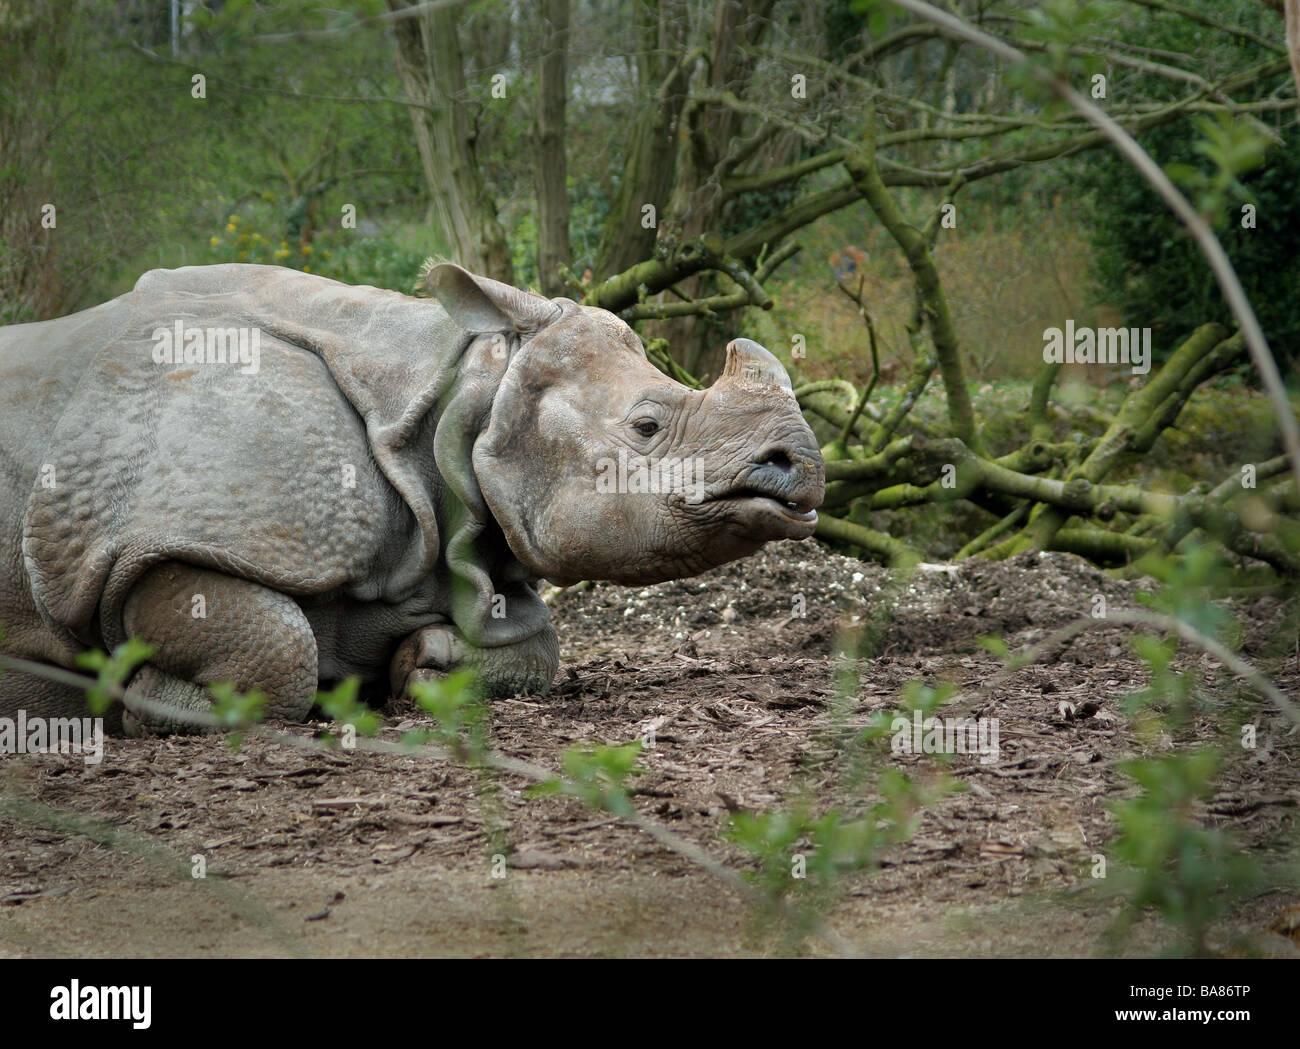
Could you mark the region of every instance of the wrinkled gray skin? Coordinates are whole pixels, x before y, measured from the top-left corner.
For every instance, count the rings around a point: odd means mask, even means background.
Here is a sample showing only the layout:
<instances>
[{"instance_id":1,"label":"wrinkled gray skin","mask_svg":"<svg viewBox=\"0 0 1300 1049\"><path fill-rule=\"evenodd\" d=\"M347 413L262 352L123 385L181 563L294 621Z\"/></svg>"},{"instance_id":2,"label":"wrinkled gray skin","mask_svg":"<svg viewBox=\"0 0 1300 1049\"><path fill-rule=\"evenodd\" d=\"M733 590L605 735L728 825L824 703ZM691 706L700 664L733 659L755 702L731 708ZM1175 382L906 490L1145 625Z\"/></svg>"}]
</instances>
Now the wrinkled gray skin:
<instances>
[{"instance_id":1,"label":"wrinkled gray skin","mask_svg":"<svg viewBox=\"0 0 1300 1049\"><path fill-rule=\"evenodd\" d=\"M592 579L641 584L689 576L749 554L770 540L810 536L824 489L824 465L778 361L754 342L731 343L724 373L710 389L694 392L652 367L632 330L613 314L564 299L547 300L442 264L428 274L428 300L272 267L229 265L149 272L126 296L67 318L0 329L0 620L4 654L71 669L78 652L140 636L157 650L131 680L120 716L128 733L194 731L184 712L208 708L205 683L225 681L269 695L269 715L302 720L318 687L355 673L381 694L460 665L475 666L493 695L548 689L559 661L556 640L536 582ZM179 322L187 329L256 328L260 336L259 370L206 360L157 361L158 332ZM85 711L80 692L12 670L0 677L0 715L65 716ZM697 460L702 486L648 492L603 490L621 451L634 468L639 458Z\"/></svg>"}]
</instances>

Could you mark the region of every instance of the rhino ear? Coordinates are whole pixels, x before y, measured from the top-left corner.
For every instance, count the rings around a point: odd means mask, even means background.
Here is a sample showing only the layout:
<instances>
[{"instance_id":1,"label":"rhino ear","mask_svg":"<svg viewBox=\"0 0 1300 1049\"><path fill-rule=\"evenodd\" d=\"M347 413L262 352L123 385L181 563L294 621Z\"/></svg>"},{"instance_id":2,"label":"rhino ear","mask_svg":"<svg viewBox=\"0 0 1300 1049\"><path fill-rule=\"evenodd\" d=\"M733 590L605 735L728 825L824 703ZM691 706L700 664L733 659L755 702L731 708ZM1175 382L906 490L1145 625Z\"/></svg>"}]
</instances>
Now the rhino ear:
<instances>
[{"instance_id":1,"label":"rhino ear","mask_svg":"<svg viewBox=\"0 0 1300 1049\"><path fill-rule=\"evenodd\" d=\"M727 346L725 365L716 383L747 382L778 386L792 392L792 383L783 365L770 351L754 341L742 338L731 341Z\"/></svg>"},{"instance_id":2,"label":"rhino ear","mask_svg":"<svg viewBox=\"0 0 1300 1049\"><path fill-rule=\"evenodd\" d=\"M547 299L524 292L500 282L472 274L455 264L441 263L429 267L422 279L422 287L437 298L453 319L469 332L486 333L505 331L534 332L557 318L561 312L559 306Z\"/></svg>"}]
</instances>

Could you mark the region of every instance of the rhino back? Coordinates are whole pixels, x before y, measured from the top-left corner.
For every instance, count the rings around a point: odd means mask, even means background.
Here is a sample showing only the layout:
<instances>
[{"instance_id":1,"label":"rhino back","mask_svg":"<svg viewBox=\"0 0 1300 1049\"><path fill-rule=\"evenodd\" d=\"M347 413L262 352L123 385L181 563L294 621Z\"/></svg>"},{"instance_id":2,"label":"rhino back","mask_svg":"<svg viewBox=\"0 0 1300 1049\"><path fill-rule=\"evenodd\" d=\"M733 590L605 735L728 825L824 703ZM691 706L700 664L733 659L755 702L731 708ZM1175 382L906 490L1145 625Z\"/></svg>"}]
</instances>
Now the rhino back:
<instances>
[{"instance_id":1,"label":"rhino back","mask_svg":"<svg viewBox=\"0 0 1300 1049\"><path fill-rule=\"evenodd\" d=\"M5 493L25 493L33 484L43 462L42 454L57 423L96 353L120 335L131 312L127 295L88 310L62 318L0 328L0 446L0 469ZM20 502L6 505L6 511L12 511Z\"/></svg>"}]
</instances>

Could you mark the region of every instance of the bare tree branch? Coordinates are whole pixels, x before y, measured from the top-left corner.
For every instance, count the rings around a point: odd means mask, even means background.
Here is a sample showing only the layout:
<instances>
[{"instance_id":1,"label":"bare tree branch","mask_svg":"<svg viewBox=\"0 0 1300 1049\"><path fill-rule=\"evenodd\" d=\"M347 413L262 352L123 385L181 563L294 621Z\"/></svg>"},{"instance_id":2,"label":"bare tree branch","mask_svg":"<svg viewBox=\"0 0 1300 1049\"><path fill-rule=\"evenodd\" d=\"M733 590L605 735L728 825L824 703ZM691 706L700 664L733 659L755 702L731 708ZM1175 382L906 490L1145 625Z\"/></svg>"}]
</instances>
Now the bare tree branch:
<instances>
[{"instance_id":1,"label":"bare tree branch","mask_svg":"<svg viewBox=\"0 0 1300 1049\"><path fill-rule=\"evenodd\" d=\"M1065 81L1039 66L1030 66L1036 76L1099 129L1148 182L1183 223L1203 253L1243 333L1250 353L1271 401L1296 482L1300 488L1300 425L1292 412L1278 368L1258 320L1226 253L1209 224L1190 204L1150 155L1111 117ZM897 5L963 39L969 40L1012 63L1027 63L1027 57L1019 50L922 0L890 0Z\"/></svg>"}]
</instances>

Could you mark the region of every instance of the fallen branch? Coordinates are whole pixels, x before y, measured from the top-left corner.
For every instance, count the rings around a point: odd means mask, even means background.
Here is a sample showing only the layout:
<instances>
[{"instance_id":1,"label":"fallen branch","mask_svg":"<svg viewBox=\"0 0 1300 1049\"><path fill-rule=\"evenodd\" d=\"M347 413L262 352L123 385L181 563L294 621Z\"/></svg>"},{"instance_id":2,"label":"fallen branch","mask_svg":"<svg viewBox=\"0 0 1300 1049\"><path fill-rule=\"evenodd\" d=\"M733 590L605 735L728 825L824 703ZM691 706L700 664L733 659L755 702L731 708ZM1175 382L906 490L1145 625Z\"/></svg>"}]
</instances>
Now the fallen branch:
<instances>
[{"instance_id":1,"label":"fallen branch","mask_svg":"<svg viewBox=\"0 0 1300 1049\"><path fill-rule=\"evenodd\" d=\"M819 537L853 545L863 548L892 567L901 568L911 567L923 560L922 555L911 546L897 539L858 523L841 519L822 512L819 516L815 534Z\"/></svg>"}]
</instances>

